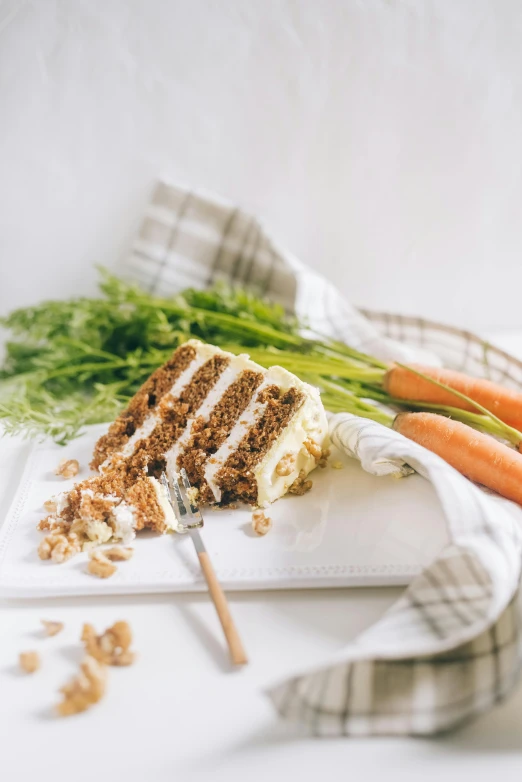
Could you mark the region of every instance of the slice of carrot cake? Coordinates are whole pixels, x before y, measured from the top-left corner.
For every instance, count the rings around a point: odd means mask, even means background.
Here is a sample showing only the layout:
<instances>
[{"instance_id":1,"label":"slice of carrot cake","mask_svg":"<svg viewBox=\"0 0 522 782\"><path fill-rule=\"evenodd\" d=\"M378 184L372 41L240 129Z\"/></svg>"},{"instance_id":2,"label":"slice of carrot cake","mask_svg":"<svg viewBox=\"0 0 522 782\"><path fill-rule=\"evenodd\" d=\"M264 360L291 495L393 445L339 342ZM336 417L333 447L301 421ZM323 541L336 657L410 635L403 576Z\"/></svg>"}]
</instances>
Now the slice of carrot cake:
<instances>
[{"instance_id":1,"label":"slice of carrot cake","mask_svg":"<svg viewBox=\"0 0 522 782\"><path fill-rule=\"evenodd\" d=\"M239 502L263 508L289 491L299 493L307 475L325 456L327 445L327 421L318 390L280 367L262 368L244 355L237 356L196 340L190 340L176 350L168 361L151 375L107 432L96 443L91 467L98 472L55 499L56 510L39 525L53 534L72 534L74 547L82 548L111 540L129 541L137 530L147 527L161 532L176 528L177 523L159 478L163 470L170 476L184 466L201 503L224 506Z\"/></svg>"}]
</instances>

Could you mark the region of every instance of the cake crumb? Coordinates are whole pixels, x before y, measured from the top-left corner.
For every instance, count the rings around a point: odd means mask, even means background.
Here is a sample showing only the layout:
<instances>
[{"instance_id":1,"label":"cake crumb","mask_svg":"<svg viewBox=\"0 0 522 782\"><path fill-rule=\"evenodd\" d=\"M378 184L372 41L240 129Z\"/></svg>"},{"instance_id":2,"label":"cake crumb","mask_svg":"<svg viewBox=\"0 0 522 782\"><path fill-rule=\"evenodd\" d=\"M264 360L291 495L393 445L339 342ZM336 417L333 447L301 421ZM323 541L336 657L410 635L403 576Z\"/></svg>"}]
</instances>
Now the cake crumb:
<instances>
[{"instance_id":1,"label":"cake crumb","mask_svg":"<svg viewBox=\"0 0 522 782\"><path fill-rule=\"evenodd\" d=\"M64 626L62 622L57 621L41 620L41 622L44 628L45 635L49 637L55 636L63 630Z\"/></svg>"},{"instance_id":2,"label":"cake crumb","mask_svg":"<svg viewBox=\"0 0 522 782\"><path fill-rule=\"evenodd\" d=\"M255 533L260 536L264 536L268 533L272 526L272 522L271 518L266 516L263 510L255 510L252 515L252 527Z\"/></svg>"},{"instance_id":3,"label":"cake crumb","mask_svg":"<svg viewBox=\"0 0 522 782\"><path fill-rule=\"evenodd\" d=\"M105 666L91 656L86 656L80 666L80 672L69 683L62 687L60 691L65 698L55 707L60 716L70 716L85 711L101 700L105 693L107 676Z\"/></svg>"},{"instance_id":4,"label":"cake crumb","mask_svg":"<svg viewBox=\"0 0 522 782\"><path fill-rule=\"evenodd\" d=\"M308 438L304 441L303 445L308 453L318 462L321 460L323 452L321 446L312 439Z\"/></svg>"},{"instance_id":5,"label":"cake crumb","mask_svg":"<svg viewBox=\"0 0 522 782\"><path fill-rule=\"evenodd\" d=\"M77 475L79 471L79 464L78 460L74 459L65 459L65 458L60 461L55 471L55 474L64 478L67 479L71 478Z\"/></svg>"},{"instance_id":6,"label":"cake crumb","mask_svg":"<svg viewBox=\"0 0 522 782\"><path fill-rule=\"evenodd\" d=\"M295 468L296 462L296 455L291 453L286 453L281 459L278 463L276 467L276 471L277 475L282 476L286 476L290 475Z\"/></svg>"},{"instance_id":7,"label":"cake crumb","mask_svg":"<svg viewBox=\"0 0 522 782\"><path fill-rule=\"evenodd\" d=\"M196 506L199 495L199 489L195 486L191 486L186 492L187 498L189 502L189 503Z\"/></svg>"},{"instance_id":8,"label":"cake crumb","mask_svg":"<svg viewBox=\"0 0 522 782\"><path fill-rule=\"evenodd\" d=\"M132 632L128 623L124 621L118 621L101 635L97 635L94 627L90 624L84 624L81 639L85 644L86 653L101 663L114 666L129 666L135 661L135 653L130 650L132 639Z\"/></svg>"},{"instance_id":9,"label":"cake crumb","mask_svg":"<svg viewBox=\"0 0 522 782\"><path fill-rule=\"evenodd\" d=\"M66 534L70 529L71 525L67 521L51 515L41 520L37 526L37 530L52 532L55 534Z\"/></svg>"},{"instance_id":10,"label":"cake crumb","mask_svg":"<svg viewBox=\"0 0 522 782\"><path fill-rule=\"evenodd\" d=\"M313 484L312 480L305 480L306 476L303 470L299 475L293 483L288 490L289 493L299 496L303 495L311 489Z\"/></svg>"},{"instance_id":11,"label":"cake crumb","mask_svg":"<svg viewBox=\"0 0 522 782\"><path fill-rule=\"evenodd\" d=\"M117 570L117 566L112 563L102 551L96 550L91 552L89 562L87 566L87 572L92 575L101 578L107 578L112 576Z\"/></svg>"},{"instance_id":12,"label":"cake crumb","mask_svg":"<svg viewBox=\"0 0 522 782\"><path fill-rule=\"evenodd\" d=\"M114 546L110 548L103 551L104 556L112 562L119 561L126 561L132 558L134 551L133 547Z\"/></svg>"},{"instance_id":13,"label":"cake crumb","mask_svg":"<svg viewBox=\"0 0 522 782\"><path fill-rule=\"evenodd\" d=\"M332 468L338 470L343 468L344 467L343 462L342 462L338 460L331 462L330 465Z\"/></svg>"},{"instance_id":14,"label":"cake crumb","mask_svg":"<svg viewBox=\"0 0 522 782\"><path fill-rule=\"evenodd\" d=\"M29 651L20 653L19 658L19 663L21 670L26 673L31 674L37 671L40 667L40 657L36 651Z\"/></svg>"},{"instance_id":15,"label":"cake crumb","mask_svg":"<svg viewBox=\"0 0 522 782\"><path fill-rule=\"evenodd\" d=\"M79 552L80 548L76 536L72 535L67 536L53 532L42 540L38 548L38 555L41 560L50 560L59 564L64 562L75 554Z\"/></svg>"}]
</instances>

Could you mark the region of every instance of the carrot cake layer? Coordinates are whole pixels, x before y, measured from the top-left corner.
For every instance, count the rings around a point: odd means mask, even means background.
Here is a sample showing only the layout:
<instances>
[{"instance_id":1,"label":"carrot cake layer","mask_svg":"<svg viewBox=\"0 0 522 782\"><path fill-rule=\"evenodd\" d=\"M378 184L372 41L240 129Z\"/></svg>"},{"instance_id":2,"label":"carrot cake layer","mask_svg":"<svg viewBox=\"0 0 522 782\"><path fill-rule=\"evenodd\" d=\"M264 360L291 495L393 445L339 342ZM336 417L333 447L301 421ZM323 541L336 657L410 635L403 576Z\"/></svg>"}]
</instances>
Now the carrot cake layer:
<instances>
[{"instance_id":1,"label":"carrot cake layer","mask_svg":"<svg viewBox=\"0 0 522 782\"><path fill-rule=\"evenodd\" d=\"M185 468L202 504L227 505L240 501L263 508L290 490L320 462L327 447L327 422L318 391L280 367L262 368L244 355L237 356L196 340L190 340L176 350L164 366L155 371L135 395L127 407L96 444L91 465L98 474L79 483L70 491L54 498L55 509L39 526L53 534L73 535L79 548L102 542L131 539L137 529L149 528L161 532L177 528L177 523L163 487L158 479L164 470L170 479L181 467Z\"/></svg>"}]
</instances>

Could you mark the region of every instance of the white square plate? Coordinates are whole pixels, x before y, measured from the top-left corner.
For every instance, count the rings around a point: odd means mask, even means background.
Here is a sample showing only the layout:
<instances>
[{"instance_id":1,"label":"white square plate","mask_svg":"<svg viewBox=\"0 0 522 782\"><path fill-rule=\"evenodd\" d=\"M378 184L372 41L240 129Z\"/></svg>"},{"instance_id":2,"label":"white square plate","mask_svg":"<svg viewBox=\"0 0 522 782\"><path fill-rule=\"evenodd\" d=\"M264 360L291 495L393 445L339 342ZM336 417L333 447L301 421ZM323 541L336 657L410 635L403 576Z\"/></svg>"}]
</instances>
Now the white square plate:
<instances>
[{"instance_id":1,"label":"white square plate","mask_svg":"<svg viewBox=\"0 0 522 782\"><path fill-rule=\"evenodd\" d=\"M214 511L204 509L205 525L202 535L222 585L228 590L255 590L284 588L404 585L437 554L447 540L443 515L432 486L417 474L401 479L389 477L377 478L364 472L359 463L335 452L331 459L343 461L343 469L317 469L312 475L313 489L302 497L284 497L267 511L273 521L273 529L264 537L257 537L251 530L251 512L247 509ZM72 486L73 482L54 475L53 471L61 458L77 458L83 468L76 480L88 476L88 464L95 440L106 427L97 426L64 448L48 443L32 446L21 481L0 534L0 590L3 595L14 597L41 597L71 595L118 594L201 590L204 585L189 536L140 533L134 543L135 553L132 559L119 565L117 573L108 580L100 580L85 573L87 554L82 554L61 565L39 560L36 552L42 534L36 530L36 524L45 514L43 502L57 492Z\"/></svg>"}]
</instances>

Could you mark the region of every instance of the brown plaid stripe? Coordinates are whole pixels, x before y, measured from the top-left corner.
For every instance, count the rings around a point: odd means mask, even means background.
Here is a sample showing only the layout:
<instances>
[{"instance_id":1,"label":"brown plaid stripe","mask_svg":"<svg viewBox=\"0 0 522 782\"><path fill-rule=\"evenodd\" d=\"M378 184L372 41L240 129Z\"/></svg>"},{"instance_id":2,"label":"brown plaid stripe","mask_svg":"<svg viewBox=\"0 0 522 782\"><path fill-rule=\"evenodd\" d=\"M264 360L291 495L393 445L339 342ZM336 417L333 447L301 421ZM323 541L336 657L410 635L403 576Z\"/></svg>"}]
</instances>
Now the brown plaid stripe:
<instances>
[{"instance_id":1,"label":"brown plaid stripe","mask_svg":"<svg viewBox=\"0 0 522 782\"><path fill-rule=\"evenodd\" d=\"M314 670L308 670L270 689L270 695L281 716L305 724L314 735L430 734L446 730L484 711L510 692L518 677L522 653L518 601L522 540L513 507L479 490L436 456L375 423L342 414L331 418L332 440L374 474L407 474L410 465L434 484L446 518L451 543L411 584L394 607L350 646ZM123 271L151 291L168 296L188 286L205 287L219 280L247 285L307 319L313 328L387 360L421 360L426 352L437 355L449 366L505 383L514 388L522 388L522 363L470 333L413 317L354 310L331 284L277 247L257 220L233 205L159 182L147 209L142 226Z\"/></svg>"}]
</instances>

